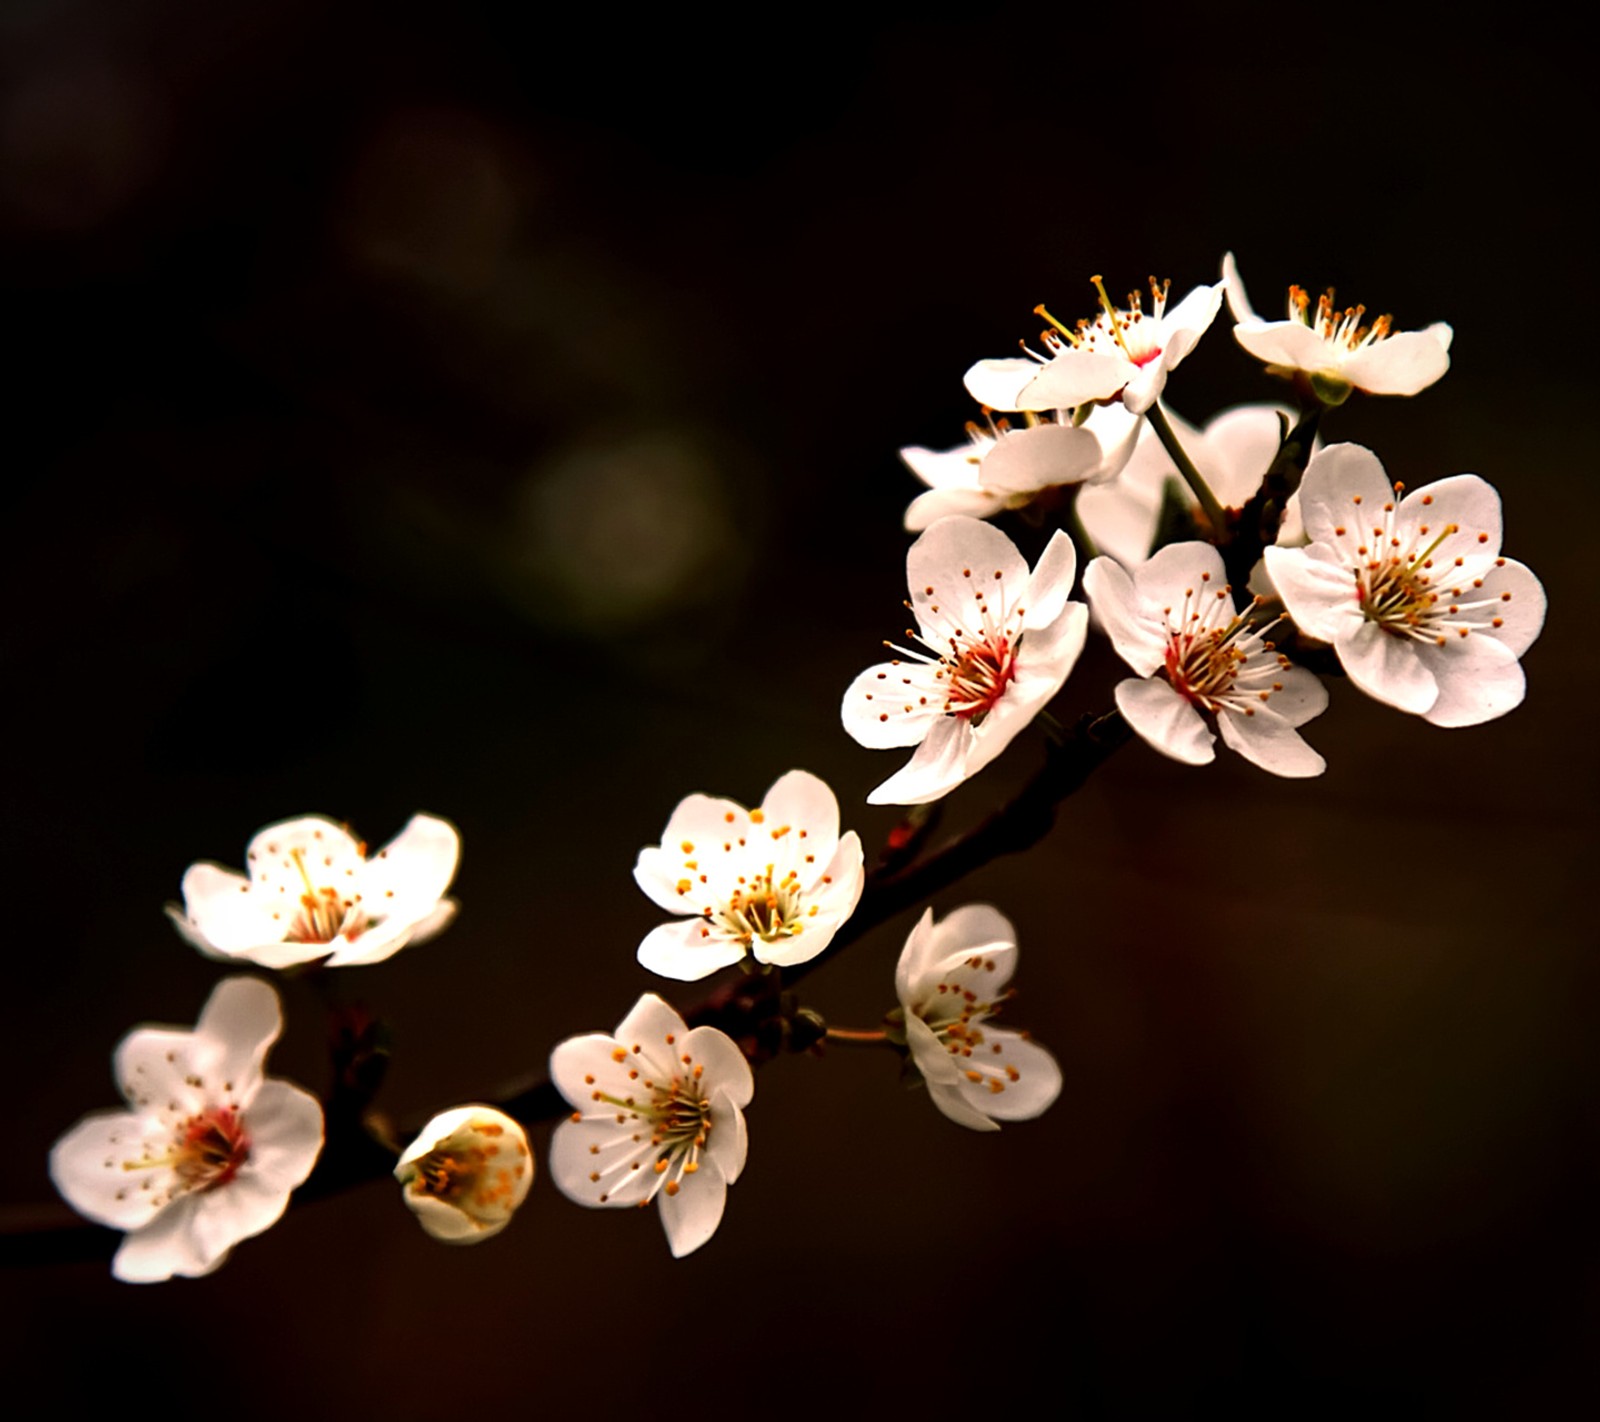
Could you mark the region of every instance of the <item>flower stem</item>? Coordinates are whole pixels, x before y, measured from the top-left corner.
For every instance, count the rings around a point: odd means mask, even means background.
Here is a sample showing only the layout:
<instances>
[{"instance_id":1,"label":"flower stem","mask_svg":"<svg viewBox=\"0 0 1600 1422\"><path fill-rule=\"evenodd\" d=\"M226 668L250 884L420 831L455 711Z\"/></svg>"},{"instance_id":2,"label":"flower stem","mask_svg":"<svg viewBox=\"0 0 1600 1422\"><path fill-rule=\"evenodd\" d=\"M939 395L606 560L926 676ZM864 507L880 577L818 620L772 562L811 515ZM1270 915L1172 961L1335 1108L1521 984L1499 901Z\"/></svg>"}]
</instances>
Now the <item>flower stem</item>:
<instances>
[{"instance_id":1,"label":"flower stem","mask_svg":"<svg viewBox=\"0 0 1600 1422\"><path fill-rule=\"evenodd\" d=\"M882 1030L870 1030L829 1027L825 1034L825 1039L830 1042L846 1045L860 1045L869 1046L886 1044L888 1040L887 1033Z\"/></svg>"},{"instance_id":2,"label":"flower stem","mask_svg":"<svg viewBox=\"0 0 1600 1422\"><path fill-rule=\"evenodd\" d=\"M1225 512L1214 494L1180 443L1159 402L1155 400L1145 412L1151 426L1188 487L1198 500L1204 513L1214 532L1214 541L1219 545L1227 543L1229 531Z\"/></svg>"}]
</instances>

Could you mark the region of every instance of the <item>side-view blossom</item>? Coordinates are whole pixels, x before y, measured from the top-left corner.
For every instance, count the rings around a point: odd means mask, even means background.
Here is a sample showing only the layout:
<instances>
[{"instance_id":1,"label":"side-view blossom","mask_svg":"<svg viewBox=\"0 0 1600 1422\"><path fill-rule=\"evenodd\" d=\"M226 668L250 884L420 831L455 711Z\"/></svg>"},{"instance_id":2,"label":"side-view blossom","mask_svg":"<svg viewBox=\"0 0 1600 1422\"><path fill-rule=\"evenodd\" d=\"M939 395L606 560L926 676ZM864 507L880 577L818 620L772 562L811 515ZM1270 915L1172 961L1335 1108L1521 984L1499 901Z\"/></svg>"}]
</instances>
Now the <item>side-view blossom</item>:
<instances>
[{"instance_id":1,"label":"side-view blossom","mask_svg":"<svg viewBox=\"0 0 1600 1422\"><path fill-rule=\"evenodd\" d=\"M1071 329L1038 309L1055 328L1042 338L1049 355L980 360L969 369L964 380L969 393L982 404L997 410L1071 409L1088 402L1120 398L1130 412L1141 415L1162 393L1168 376L1192 350L1214 319L1222 301L1222 284L1198 286L1169 310L1166 306L1171 283L1150 279L1151 311L1145 312L1140 292L1129 293L1127 308L1114 307L1099 276L1092 279L1100 294L1102 310L1091 320L1081 320Z\"/></svg>"},{"instance_id":2,"label":"side-view blossom","mask_svg":"<svg viewBox=\"0 0 1600 1422\"><path fill-rule=\"evenodd\" d=\"M403 1197L429 1235L446 1243L467 1244L487 1239L503 1230L526 1196L534 1177L534 1163L525 1132L517 1121L492 1106L474 1105L455 1108L435 1116L402 1154L393 1174L403 1188Z\"/></svg>"},{"instance_id":3,"label":"side-view blossom","mask_svg":"<svg viewBox=\"0 0 1600 1422\"><path fill-rule=\"evenodd\" d=\"M900 654L861 673L844 694L841 717L846 731L867 748L917 747L909 763L867 796L870 803L917 804L939 799L992 761L1061 688L1084 646L1088 608L1067 598L1076 574L1076 553L1068 536L1057 531L1031 573L1012 541L991 526L971 518L953 517L937 521L910 547L907 558L910 604L917 625L906 634L921 650L892 649Z\"/></svg>"},{"instance_id":4,"label":"side-view blossom","mask_svg":"<svg viewBox=\"0 0 1600 1422\"><path fill-rule=\"evenodd\" d=\"M1201 507L1158 438L1149 431L1140 439L1128 463L1113 480L1080 490L1075 510L1095 548L1131 569L1150 557L1169 485L1196 517ZM1254 403L1219 412L1203 429L1196 429L1169 409L1164 412L1186 452L1224 509L1241 509L1257 491L1279 448L1283 431L1279 415L1289 413L1286 407Z\"/></svg>"},{"instance_id":5,"label":"side-view blossom","mask_svg":"<svg viewBox=\"0 0 1600 1422\"><path fill-rule=\"evenodd\" d=\"M1292 666L1262 634L1271 628L1252 624L1237 612L1220 553L1210 543L1188 542L1165 546L1130 575L1111 558L1097 558L1087 567L1084 582L1094 612L1119 654L1140 676L1119 683L1114 694L1119 710L1137 734L1158 751L1189 764L1205 764L1215 759L1214 740L1201 712L1213 715L1225 745L1263 769L1288 778L1322 774L1326 762L1299 736L1297 728L1326 709L1328 692L1311 672Z\"/></svg>"},{"instance_id":6,"label":"side-view blossom","mask_svg":"<svg viewBox=\"0 0 1600 1422\"><path fill-rule=\"evenodd\" d=\"M1017 950L1013 925L992 906L980 904L961 907L936 924L931 908L925 911L907 939L896 970L896 990L903 1012L908 1048L936 1106L954 1122L979 1131L999 1130L998 1122L1031 1119L1043 1113L1058 1097L1063 1079L1052 1054L1019 1032L994 1027L992 1020L1009 994L1007 985L1016 968Z\"/></svg>"},{"instance_id":7,"label":"side-view blossom","mask_svg":"<svg viewBox=\"0 0 1600 1422\"><path fill-rule=\"evenodd\" d=\"M970 422L967 444L943 452L910 446L899 451L903 461L929 487L906 508L906 531L921 532L942 517L961 515L984 519L1031 503L1049 489L1112 479L1133 454L1142 422L1121 406L1096 407L1082 423L1068 418L1011 428L1003 420L990 429Z\"/></svg>"},{"instance_id":8,"label":"side-view blossom","mask_svg":"<svg viewBox=\"0 0 1600 1422\"><path fill-rule=\"evenodd\" d=\"M1332 288L1317 300L1314 313L1310 296L1301 286L1289 287L1287 320L1263 321L1251 305L1231 252L1223 258L1223 279L1239 345L1278 374L1291 375L1301 370L1322 386L1318 394L1335 404L1353 387L1370 394L1414 395L1435 382L1448 370L1452 328L1443 321L1416 332L1392 332L1392 317L1383 314L1366 326L1364 305L1338 309Z\"/></svg>"},{"instance_id":9,"label":"side-view blossom","mask_svg":"<svg viewBox=\"0 0 1600 1422\"><path fill-rule=\"evenodd\" d=\"M655 928L639 945L638 961L649 970L679 980L695 980L750 955L759 963L790 967L820 954L858 904L866 878L860 837L852 830L840 837L838 803L828 784L806 771L794 770L777 780L756 809L702 794L688 795L673 811L660 844L641 850L633 874L638 885L657 906L687 918Z\"/></svg>"},{"instance_id":10,"label":"side-view blossom","mask_svg":"<svg viewBox=\"0 0 1600 1422\"><path fill-rule=\"evenodd\" d=\"M114 1056L114 1075L130 1108L89 1114L57 1142L50 1156L51 1179L70 1205L91 1220L127 1232L111 1266L116 1277L130 1283L207 1275L223 1263L233 1245L268 1228L284 1213L291 1191L308 1177L323 1144L323 1116L316 1098L292 1083L263 1077L265 1057L283 1027L277 994L263 980L234 976L216 986L193 1031L152 1027L135 1030L122 1040Z\"/></svg>"},{"instance_id":11,"label":"side-view blossom","mask_svg":"<svg viewBox=\"0 0 1600 1422\"><path fill-rule=\"evenodd\" d=\"M456 912L455 901L444 896L454 876L461 851L458 833L447 821L419 813L386 848L369 858L366 847L342 824L322 816L306 816L269 825L254 836L246 851L247 870L243 875L211 862L197 862L183 875L183 906L169 905L167 911L181 934L209 957L279 969L324 959L330 968L381 962L409 943L422 942L446 927Z\"/></svg>"},{"instance_id":12,"label":"side-view blossom","mask_svg":"<svg viewBox=\"0 0 1600 1422\"><path fill-rule=\"evenodd\" d=\"M1265 556L1268 575L1295 623L1306 635L1332 644L1353 684L1379 700L1440 726L1467 726L1499 717L1521 703L1526 688L1520 658L1542 630L1546 603L1542 586L1528 567L1500 556L1501 512L1497 491L1475 474L1454 475L1406 494L1390 483L1378 458L1359 444L1339 444L1322 451L1309 463L1299 494L1308 547L1268 547Z\"/></svg>"},{"instance_id":13,"label":"side-view blossom","mask_svg":"<svg viewBox=\"0 0 1600 1422\"><path fill-rule=\"evenodd\" d=\"M747 1138L742 1111L753 1095L753 1075L747 1060L729 1036L711 1027L688 1028L681 1016L659 997L645 993L612 1035L599 1033L571 1038L555 1047L550 1062L552 1081L575 1110L552 1134L549 1162L552 1179L569 1199L589 1207L646 1206L656 1200L672 1254L679 1258L701 1247L716 1230L724 1211L727 1187L736 1180L746 1162Z\"/></svg>"}]
</instances>

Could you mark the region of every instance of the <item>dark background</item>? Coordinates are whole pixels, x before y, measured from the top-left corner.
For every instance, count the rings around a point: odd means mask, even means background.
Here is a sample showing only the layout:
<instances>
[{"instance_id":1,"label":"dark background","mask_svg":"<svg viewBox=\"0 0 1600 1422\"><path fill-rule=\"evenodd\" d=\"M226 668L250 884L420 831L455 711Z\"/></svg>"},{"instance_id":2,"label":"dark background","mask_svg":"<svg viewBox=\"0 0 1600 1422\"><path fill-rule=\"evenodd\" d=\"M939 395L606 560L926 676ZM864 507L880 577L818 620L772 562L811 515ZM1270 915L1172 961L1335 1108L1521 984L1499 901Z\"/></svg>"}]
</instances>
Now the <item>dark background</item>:
<instances>
[{"instance_id":1,"label":"dark background","mask_svg":"<svg viewBox=\"0 0 1600 1422\"><path fill-rule=\"evenodd\" d=\"M1309 735L1331 764L1321 782L1278 782L1225 754L1203 772L1128 747L1069 806L1043 850L984 870L937 906L988 898L1016 920L1022 952L1017 1016L1059 1055L1067 1087L1045 1119L982 1138L951 1125L874 1054L784 1059L759 1073L749 1167L710 1246L674 1263L654 1218L577 1210L543 1180L502 1240L457 1252L427 1241L385 1185L296 1210L209 1280L131 1289L94 1263L16 1269L1 1284L12 1401L151 1400L168 1415L440 1417L471 1407L786 1416L1017 1405L1035 1384L1072 1415L1337 1414L1383 1401L1444 1412L1549 1415L1589 1385L1597 1314L1593 651L1591 229L1593 89L1558 32L1281 7L1225 11L994 6L955 23L775 10L729 22L516 6L16 0L0 6L0 274L8 361L4 591L9 1151L1 1192L8 1226L57 1220L45 1153L83 1111L115 1104L107 1054L137 1021L191 1022L217 976L160 918L192 859L236 861L257 826L308 810L342 816L379 843L422 808L463 830L460 921L443 937L334 984L389 1015L398 1049L383 1105L403 1120L503 1089L571 1032L611 1027L650 980L632 950L659 915L630 884L632 859L693 789L751 801L792 765L827 777L871 847L895 821L861 800L900 760L854 746L837 724L841 690L900 624L904 506L916 489L895 448L960 438L965 365L1034 333L1033 304L1089 315L1095 271L1121 292L1155 271L1186 292L1232 247L1263 312L1292 280L1458 333L1449 377L1414 401L1351 401L1328 433L1369 443L1411 485L1473 469L1503 491L1509 551L1544 578L1551 623L1527 658L1528 704L1499 723L1447 733L1336 687ZM883 1011L907 920L878 931L806 987L834 1020L866 1027ZM1222 320L1168 389L1186 418L1277 393ZM291 982L276 1072L321 1085L319 999ZM1028 736L949 804L951 826L973 822L1037 763ZM1107 705L1117 666L1093 645L1057 704L1064 719Z\"/></svg>"}]
</instances>

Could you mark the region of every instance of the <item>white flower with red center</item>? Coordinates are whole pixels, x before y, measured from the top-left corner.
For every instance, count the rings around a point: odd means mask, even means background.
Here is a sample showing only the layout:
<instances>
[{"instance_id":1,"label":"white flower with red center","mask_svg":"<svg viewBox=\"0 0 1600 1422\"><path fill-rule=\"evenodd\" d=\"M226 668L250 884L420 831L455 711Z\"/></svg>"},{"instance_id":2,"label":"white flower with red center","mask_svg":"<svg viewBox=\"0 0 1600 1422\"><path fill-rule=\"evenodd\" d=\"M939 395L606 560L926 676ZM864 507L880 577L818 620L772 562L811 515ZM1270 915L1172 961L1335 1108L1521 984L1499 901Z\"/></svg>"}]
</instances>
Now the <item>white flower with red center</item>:
<instances>
[{"instance_id":1,"label":"white flower with red center","mask_svg":"<svg viewBox=\"0 0 1600 1422\"><path fill-rule=\"evenodd\" d=\"M909 936L896 969L896 986L911 1056L939 1110L954 1121L975 1130L997 1131L999 1122L1036 1118L1056 1100L1063 1082L1059 1068L1051 1054L1019 1032L995 1027L992 1020L1010 993L1007 986L1016 966L1017 950L1012 924L989 905L970 905L955 910L937 924L928 908Z\"/></svg>"},{"instance_id":2,"label":"white flower with red center","mask_svg":"<svg viewBox=\"0 0 1600 1422\"><path fill-rule=\"evenodd\" d=\"M549 1171L559 1189L573 1201L591 1207L647 1206L658 1201L671 1252L678 1258L699 1248L714 1234L724 1210L727 1187L737 1179L746 1160L747 1140L742 1111L753 1095L753 1076L748 1062L729 1036L705 1025L691 1030L675 1010L654 994L644 994L612 1035L598 1033L568 1039L552 1051L551 1079L574 1109L571 1117L556 1128L550 1144Z\"/></svg>"},{"instance_id":3,"label":"white flower with red center","mask_svg":"<svg viewBox=\"0 0 1600 1422\"><path fill-rule=\"evenodd\" d=\"M855 831L840 835L838 802L826 783L808 772L793 770L774 783L757 809L702 794L689 795L674 809L660 844L641 850L633 874L640 888L661 908L694 917L657 927L639 944L638 961L653 972L680 980L694 980L751 956L759 963L783 967L803 963L821 952L857 906L865 881L863 849Z\"/></svg>"},{"instance_id":4,"label":"white flower with red center","mask_svg":"<svg viewBox=\"0 0 1600 1422\"><path fill-rule=\"evenodd\" d=\"M1115 308L1100 277L1091 278L1100 295L1101 311L1091 320L1080 320L1073 329L1056 320L1041 306L1035 310L1054 327L1041 337L1048 355L1028 351L1027 357L981 360L971 367L964 378L969 393L982 404L996 410L1029 410L1072 409L1091 401L1120 399L1130 412L1142 415L1161 394L1169 373L1188 355L1214 319L1222 299L1222 283L1197 287L1169 310L1167 306L1170 283L1150 279L1151 309L1146 313L1140 292L1130 292L1127 308Z\"/></svg>"},{"instance_id":5,"label":"white flower with red center","mask_svg":"<svg viewBox=\"0 0 1600 1422\"><path fill-rule=\"evenodd\" d=\"M1337 308L1331 288L1313 304L1308 293L1297 285L1289 287L1287 320L1265 321L1254 312L1230 252L1223 259L1223 276L1238 343L1275 373L1292 376L1297 370L1311 376L1319 396L1329 403L1339 403L1352 387L1371 394L1414 395L1439 379L1448 369L1453 329L1442 321L1417 332L1393 332L1391 316L1383 315L1365 325L1365 306Z\"/></svg>"},{"instance_id":6,"label":"white flower with red center","mask_svg":"<svg viewBox=\"0 0 1600 1422\"><path fill-rule=\"evenodd\" d=\"M1140 440L1127 465L1114 480L1079 491L1076 512L1095 547L1131 569L1150 557L1169 489L1196 516L1200 506L1158 438L1149 431ZM1259 404L1239 406L1219 413L1202 430L1194 428L1169 409L1165 412L1182 446L1224 509L1241 509L1256 492L1279 450L1284 431L1279 416L1290 413L1283 407Z\"/></svg>"},{"instance_id":7,"label":"white flower with red center","mask_svg":"<svg viewBox=\"0 0 1600 1422\"><path fill-rule=\"evenodd\" d=\"M1081 424L1068 416L1058 421L1035 421L1016 429L1001 419L987 428L969 422L967 444L943 452L919 447L902 448L900 457L929 488L913 500L905 514L905 528L920 533L941 517L962 515L983 519L1030 504L1049 489L1112 479L1133 454L1141 422L1119 405L1094 409Z\"/></svg>"},{"instance_id":8,"label":"white flower with red center","mask_svg":"<svg viewBox=\"0 0 1600 1422\"><path fill-rule=\"evenodd\" d=\"M403 1197L429 1235L444 1242L466 1244L488 1239L503 1230L526 1197L534 1176L534 1163L525 1132L517 1121L492 1106L476 1105L455 1108L435 1116L401 1156L393 1174L403 1187Z\"/></svg>"},{"instance_id":9,"label":"white flower with red center","mask_svg":"<svg viewBox=\"0 0 1600 1422\"><path fill-rule=\"evenodd\" d=\"M453 919L457 904L444 896L455 874L460 852L459 835L448 821L417 814L388 846L372 857L345 826L322 816L307 816L270 825L253 837L247 850L247 872L242 875L211 862L196 863L183 875L184 906L170 905L167 911L181 933L207 956L277 969L324 959L330 968L381 962L408 944L432 937Z\"/></svg>"},{"instance_id":10,"label":"white flower with red center","mask_svg":"<svg viewBox=\"0 0 1600 1422\"><path fill-rule=\"evenodd\" d=\"M1084 583L1095 613L1119 654L1140 676L1120 683L1114 691L1118 708L1135 732L1161 753L1189 764L1207 764L1215 758L1214 740L1203 713L1214 717L1223 741L1237 753L1271 773L1291 777L1315 776L1325 769L1324 759L1303 741L1296 729L1326 709L1328 692L1311 672L1292 666L1262 635L1272 629L1237 613L1220 554L1211 544L1192 542L1165 546L1130 575L1111 558L1097 558L1086 569Z\"/></svg>"},{"instance_id":11,"label":"white flower with red center","mask_svg":"<svg viewBox=\"0 0 1600 1422\"><path fill-rule=\"evenodd\" d=\"M1520 660L1543 626L1546 596L1537 578L1523 564L1501 557L1501 511L1498 493L1477 475L1456 475L1406 494L1390 483L1378 458L1362 446L1341 443L1319 453L1309 464L1298 495L1309 545L1303 548L1271 547L1265 553L1267 570L1290 615L1305 634L1332 644L1352 682L1377 699L1442 726L1472 725L1503 715L1521 702L1526 688Z\"/></svg>"},{"instance_id":12,"label":"white flower with red center","mask_svg":"<svg viewBox=\"0 0 1600 1422\"><path fill-rule=\"evenodd\" d=\"M864 670L845 693L841 714L846 731L867 748L917 747L909 763L867 796L870 803L917 804L938 799L994 760L1060 689L1084 647L1088 608L1068 599L1077 568L1072 540L1057 531L1032 573L1011 540L988 524L955 516L936 522L911 547L906 558L914 626L905 635L920 647L909 650L886 644L900 655Z\"/></svg>"},{"instance_id":13,"label":"white flower with red center","mask_svg":"<svg viewBox=\"0 0 1600 1422\"><path fill-rule=\"evenodd\" d=\"M114 1074L131 1109L89 1114L57 1142L50 1156L51 1179L73 1209L99 1223L127 1232L112 1264L115 1276L127 1282L154 1282L176 1276L199 1277L222 1265L233 1245L266 1229L282 1215L291 1192L308 1177L323 1144L323 1116L317 1100L302 1088L263 1076L265 1057L283 1026L277 995L265 982L247 976L223 980L211 994L194 1030L142 1028L125 1037L114 1055Z\"/></svg>"}]
</instances>

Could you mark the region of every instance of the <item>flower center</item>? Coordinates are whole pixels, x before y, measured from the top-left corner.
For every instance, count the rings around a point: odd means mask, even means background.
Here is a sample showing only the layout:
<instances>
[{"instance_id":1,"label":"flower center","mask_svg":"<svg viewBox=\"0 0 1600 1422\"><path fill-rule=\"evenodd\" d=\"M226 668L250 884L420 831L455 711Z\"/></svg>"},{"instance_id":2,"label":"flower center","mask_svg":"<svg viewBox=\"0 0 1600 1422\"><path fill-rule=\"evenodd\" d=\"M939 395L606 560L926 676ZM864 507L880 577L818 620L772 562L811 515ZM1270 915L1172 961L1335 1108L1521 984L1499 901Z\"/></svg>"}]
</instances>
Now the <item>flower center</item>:
<instances>
[{"instance_id":1,"label":"flower center","mask_svg":"<svg viewBox=\"0 0 1600 1422\"><path fill-rule=\"evenodd\" d=\"M171 1162L182 1188L202 1192L217 1188L231 1181L249 1158L249 1143L236 1110L229 1106L210 1109L185 1121L180 1127Z\"/></svg>"},{"instance_id":2,"label":"flower center","mask_svg":"<svg viewBox=\"0 0 1600 1422\"><path fill-rule=\"evenodd\" d=\"M938 982L929 1001L911 1008L930 1028L952 1057L957 1058L968 1081L984 1085L991 1094L999 1094L1021 1077L1018 1068L1004 1060L1004 1041L990 1041L981 1024L999 1013L1004 998L985 1000L958 980ZM994 971L994 962L976 955L964 961L964 968ZM1004 1032L996 1035L1002 1039L1013 1034Z\"/></svg>"},{"instance_id":3,"label":"flower center","mask_svg":"<svg viewBox=\"0 0 1600 1422\"><path fill-rule=\"evenodd\" d=\"M769 863L764 873L752 876L740 875L727 904L714 914L717 920L748 947L755 938L771 943L801 933L806 912L801 903L801 883L797 871L791 868L781 877L775 878L775 866Z\"/></svg>"},{"instance_id":4,"label":"flower center","mask_svg":"<svg viewBox=\"0 0 1600 1422\"><path fill-rule=\"evenodd\" d=\"M300 909L286 933L286 941L302 943L328 943L339 937L352 941L378 922L352 899L343 897L332 887L316 888L309 874L302 849L296 848L290 851L306 890L300 898Z\"/></svg>"},{"instance_id":5,"label":"flower center","mask_svg":"<svg viewBox=\"0 0 1600 1422\"><path fill-rule=\"evenodd\" d=\"M1273 626L1254 627L1234 610L1230 585L1218 590L1209 589L1210 573L1201 573L1202 587L1187 589L1180 607L1162 609L1168 625L1168 642L1164 659L1164 673L1170 685L1192 704L1213 713L1224 708L1253 716L1256 703L1265 703L1283 684L1272 679L1288 663L1261 634Z\"/></svg>"},{"instance_id":6,"label":"flower center","mask_svg":"<svg viewBox=\"0 0 1600 1422\"><path fill-rule=\"evenodd\" d=\"M947 669L947 711L978 726L999 700L1015 675L1015 656L1009 639L1004 633L996 631L957 647L955 660L944 658Z\"/></svg>"},{"instance_id":7,"label":"flower center","mask_svg":"<svg viewBox=\"0 0 1600 1422\"><path fill-rule=\"evenodd\" d=\"M667 1085L645 1082L652 1092L649 1104L640 1104L636 1097L619 1098L596 1090L594 1099L625 1110L650 1122L649 1148L656 1154L652 1169L657 1176L668 1176L661 1187L669 1197L678 1193L684 1176L697 1173L713 1125L712 1108L700 1085L704 1066L696 1065L689 1076L674 1076ZM591 1182L600 1183L605 1177L599 1169L591 1174ZM643 1156L634 1160L629 1168L639 1171ZM620 1163L604 1173L610 1174L621 1169ZM604 1204L609 1191L599 1197Z\"/></svg>"},{"instance_id":8,"label":"flower center","mask_svg":"<svg viewBox=\"0 0 1600 1422\"><path fill-rule=\"evenodd\" d=\"M1392 316L1380 315L1369 328L1361 324L1367 308L1358 305L1339 310L1335 304L1335 292L1331 287L1318 299L1313 319L1309 294L1301 287L1293 284L1288 290L1289 315L1316 332L1327 343L1344 347L1351 352L1383 339L1389 334L1392 324Z\"/></svg>"}]
</instances>

